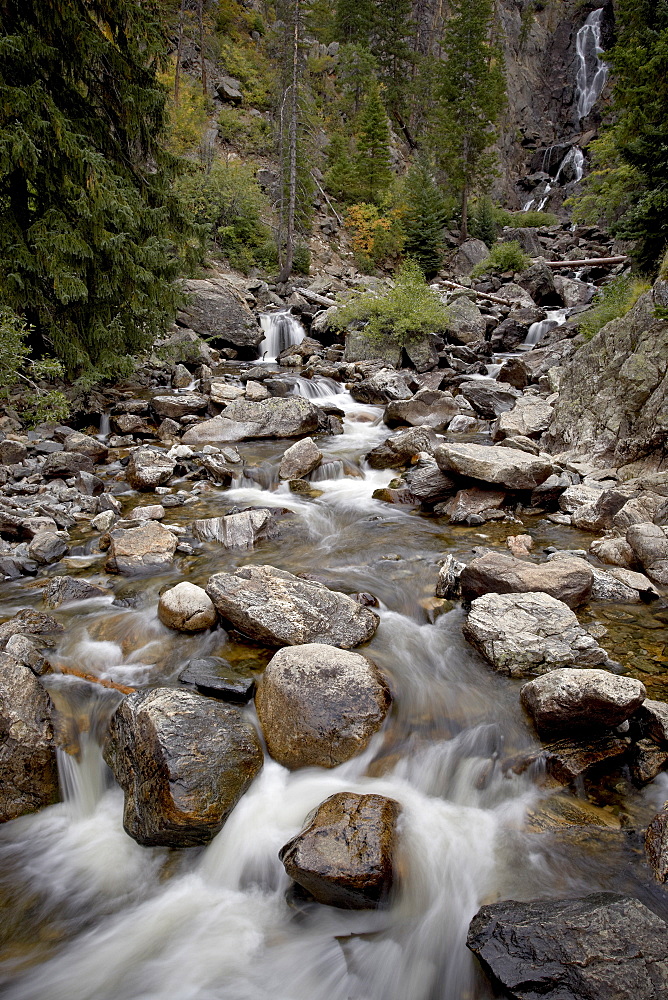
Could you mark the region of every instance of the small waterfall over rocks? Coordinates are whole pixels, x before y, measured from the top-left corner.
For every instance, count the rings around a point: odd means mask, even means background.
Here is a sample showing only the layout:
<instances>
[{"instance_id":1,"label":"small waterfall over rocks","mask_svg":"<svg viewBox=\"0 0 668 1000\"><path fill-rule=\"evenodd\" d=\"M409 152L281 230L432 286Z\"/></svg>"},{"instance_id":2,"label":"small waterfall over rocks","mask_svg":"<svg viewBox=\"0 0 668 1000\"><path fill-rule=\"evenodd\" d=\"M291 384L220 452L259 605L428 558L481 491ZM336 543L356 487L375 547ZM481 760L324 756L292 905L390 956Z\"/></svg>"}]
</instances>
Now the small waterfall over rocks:
<instances>
[{"instance_id":1,"label":"small waterfall over rocks","mask_svg":"<svg viewBox=\"0 0 668 1000\"><path fill-rule=\"evenodd\" d=\"M333 395L341 394L345 391L342 385L329 377L317 377L310 379L300 376L293 376L285 380L290 382L292 386L292 393L310 399L322 398Z\"/></svg>"},{"instance_id":2,"label":"small waterfall over rocks","mask_svg":"<svg viewBox=\"0 0 668 1000\"><path fill-rule=\"evenodd\" d=\"M526 350L530 350L539 344L546 333L559 326L563 325L566 320L568 309L555 309L553 310L547 310L547 315L545 319L531 325L528 331L527 336L521 347Z\"/></svg>"},{"instance_id":3,"label":"small waterfall over rocks","mask_svg":"<svg viewBox=\"0 0 668 1000\"><path fill-rule=\"evenodd\" d=\"M601 26L603 7L590 13L582 28L577 32L576 49L578 59L577 84L577 111L579 119L585 118L592 110L602 91L608 76L608 67L600 57L603 52L601 44Z\"/></svg>"},{"instance_id":4,"label":"small waterfall over rocks","mask_svg":"<svg viewBox=\"0 0 668 1000\"><path fill-rule=\"evenodd\" d=\"M260 324L266 336L258 347L259 355L259 360L268 363L276 361L282 351L289 347L299 344L306 336L303 326L289 311L274 312L260 315Z\"/></svg>"},{"instance_id":5,"label":"small waterfall over rocks","mask_svg":"<svg viewBox=\"0 0 668 1000\"><path fill-rule=\"evenodd\" d=\"M553 180L547 181L540 198L535 196L524 204L523 211L528 211L534 208L538 211L543 211L552 193L556 188L570 184L575 184L582 180L584 173L584 153L579 147L574 145L569 148L559 165ZM544 154L542 172L549 173L549 166L552 150L556 147L552 146L546 149Z\"/></svg>"}]
</instances>

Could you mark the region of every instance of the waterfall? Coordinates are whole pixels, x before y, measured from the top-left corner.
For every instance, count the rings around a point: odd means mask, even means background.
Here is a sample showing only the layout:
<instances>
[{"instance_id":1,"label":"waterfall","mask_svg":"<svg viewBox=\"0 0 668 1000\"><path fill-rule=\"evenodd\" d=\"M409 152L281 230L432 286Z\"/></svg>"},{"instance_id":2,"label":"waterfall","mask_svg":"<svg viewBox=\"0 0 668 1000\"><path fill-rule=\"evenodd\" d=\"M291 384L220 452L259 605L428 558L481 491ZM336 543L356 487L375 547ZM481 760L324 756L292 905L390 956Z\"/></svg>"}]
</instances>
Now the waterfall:
<instances>
[{"instance_id":1,"label":"waterfall","mask_svg":"<svg viewBox=\"0 0 668 1000\"><path fill-rule=\"evenodd\" d=\"M547 318L531 325L528 331L527 336L522 346L528 350L539 344L547 332L561 325L566 321L567 309L557 309L553 310L547 310Z\"/></svg>"},{"instance_id":2,"label":"waterfall","mask_svg":"<svg viewBox=\"0 0 668 1000\"><path fill-rule=\"evenodd\" d=\"M585 118L590 112L601 94L608 75L608 67L600 58L603 51L601 44L601 23L603 12L602 8L591 13L582 28L578 31L576 41L576 49L578 61L577 79L577 110L579 119Z\"/></svg>"},{"instance_id":3,"label":"waterfall","mask_svg":"<svg viewBox=\"0 0 668 1000\"><path fill-rule=\"evenodd\" d=\"M260 322L266 338L259 345L259 359L267 363L276 361L282 351L291 346L299 344L305 337L305 331L301 324L289 311L264 314L260 315Z\"/></svg>"},{"instance_id":4,"label":"waterfall","mask_svg":"<svg viewBox=\"0 0 668 1000\"><path fill-rule=\"evenodd\" d=\"M552 193L556 187L577 183L582 179L584 172L584 154L578 146L571 146L559 165L554 179L547 182L536 208L537 211L543 211ZM549 154L554 147L550 147L544 152L542 172L549 173ZM525 204L523 208L524 213L531 210L538 199L534 197Z\"/></svg>"},{"instance_id":5,"label":"waterfall","mask_svg":"<svg viewBox=\"0 0 668 1000\"><path fill-rule=\"evenodd\" d=\"M333 379L326 377L317 377L312 379L308 379L300 376L294 376L290 380L293 387L292 391L294 395L299 395L310 399L321 398L333 395L341 394L345 391L341 385Z\"/></svg>"}]
</instances>

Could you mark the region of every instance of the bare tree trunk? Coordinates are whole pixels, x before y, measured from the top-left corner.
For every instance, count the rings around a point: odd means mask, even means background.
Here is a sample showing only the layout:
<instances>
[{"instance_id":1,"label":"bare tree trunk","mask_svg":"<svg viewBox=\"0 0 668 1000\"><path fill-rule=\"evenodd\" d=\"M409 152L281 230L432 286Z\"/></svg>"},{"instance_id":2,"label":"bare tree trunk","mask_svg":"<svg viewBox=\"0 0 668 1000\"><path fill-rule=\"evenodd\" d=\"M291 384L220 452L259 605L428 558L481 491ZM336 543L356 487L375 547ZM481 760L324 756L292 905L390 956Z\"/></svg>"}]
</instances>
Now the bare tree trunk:
<instances>
[{"instance_id":1,"label":"bare tree trunk","mask_svg":"<svg viewBox=\"0 0 668 1000\"><path fill-rule=\"evenodd\" d=\"M204 96L207 96L208 87L207 86L207 76L204 49L203 7L204 5L204 0L199 0L198 7L199 40L200 50L201 72L202 91Z\"/></svg>"},{"instance_id":2,"label":"bare tree trunk","mask_svg":"<svg viewBox=\"0 0 668 1000\"><path fill-rule=\"evenodd\" d=\"M460 242L464 242L468 237L468 200L469 194L468 185L466 184L463 189L462 196L461 222L460 237Z\"/></svg>"},{"instance_id":3,"label":"bare tree trunk","mask_svg":"<svg viewBox=\"0 0 668 1000\"><path fill-rule=\"evenodd\" d=\"M298 81L300 10L300 0L294 0L292 43L292 75L290 101L290 114L288 148L289 165L288 170L288 205L285 259L278 280L285 283L292 271L294 256L297 181Z\"/></svg>"},{"instance_id":4,"label":"bare tree trunk","mask_svg":"<svg viewBox=\"0 0 668 1000\"><path fill-rule=\"evenodd\" d=\"M177 106L179 102L180 78L180 67L182 52L184 25L184 16L186 0L181 0L179 15L178 30L178 38L176 56L174 91L174 101Z\"/></svg>"}]
</instances>

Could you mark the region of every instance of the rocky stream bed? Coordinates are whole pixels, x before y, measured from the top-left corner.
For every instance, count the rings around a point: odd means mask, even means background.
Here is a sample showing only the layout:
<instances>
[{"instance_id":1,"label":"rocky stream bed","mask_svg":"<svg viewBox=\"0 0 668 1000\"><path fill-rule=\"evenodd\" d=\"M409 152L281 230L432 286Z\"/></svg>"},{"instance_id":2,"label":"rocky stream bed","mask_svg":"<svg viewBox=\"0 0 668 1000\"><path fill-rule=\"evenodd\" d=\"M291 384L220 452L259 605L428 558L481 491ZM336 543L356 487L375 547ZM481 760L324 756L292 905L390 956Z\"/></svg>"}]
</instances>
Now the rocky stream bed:
<instances>
[{"instance_id":1,"label":"rocky stream bed","mask_svg":"<svg viewBox=\"0 0 668 1000\"><path fill-rule=\"evenodd\" d=\"M492 996L657 1000L668 992L668 603L668 473L647 468L627 471L544 449L559 413L561 376L574 348L569 338L513 353L507 326L496 342L461 334L401 371L382 358L356 358L356 337L345 346L294 337L279 365L209 359L171 366L170 384L121 393L96 427L42 427L26 436L7 427L0 445L0 562L3 615L0 661L0 910L3 930L0 982L8 1000L437 1000L491 1000ZM539 321L535 298L531 315L499 311L494 323Z\"/></svg>"}]
</instances>

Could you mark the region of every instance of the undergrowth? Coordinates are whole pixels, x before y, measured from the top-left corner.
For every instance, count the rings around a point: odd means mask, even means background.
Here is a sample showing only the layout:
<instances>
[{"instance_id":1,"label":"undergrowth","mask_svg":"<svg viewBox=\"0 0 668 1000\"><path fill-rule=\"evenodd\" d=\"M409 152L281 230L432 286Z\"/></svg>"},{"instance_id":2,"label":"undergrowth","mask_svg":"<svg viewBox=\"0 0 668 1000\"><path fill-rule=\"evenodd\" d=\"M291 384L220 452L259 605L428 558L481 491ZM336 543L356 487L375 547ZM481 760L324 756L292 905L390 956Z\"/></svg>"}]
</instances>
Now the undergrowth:
<instances>
[{"instance_id":1,"label":"undergrowth","mask_svg":"<svg viewBox=\"0 0 668 1000\"><path fill-rule=\"evenodd\" d=\"M628 276L619 276L599 291L591 309L582 315L579 324L580 332L587 341L591 340L607 323L626 315L635 304L640 296L652 286L646 281Z\"/></svg>"}]
</instances>

